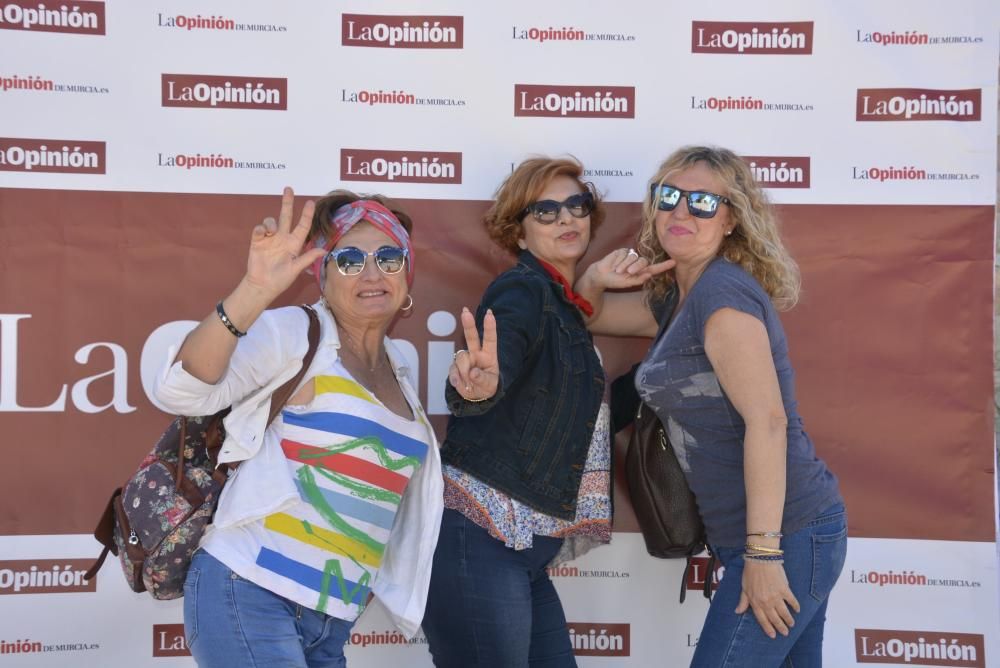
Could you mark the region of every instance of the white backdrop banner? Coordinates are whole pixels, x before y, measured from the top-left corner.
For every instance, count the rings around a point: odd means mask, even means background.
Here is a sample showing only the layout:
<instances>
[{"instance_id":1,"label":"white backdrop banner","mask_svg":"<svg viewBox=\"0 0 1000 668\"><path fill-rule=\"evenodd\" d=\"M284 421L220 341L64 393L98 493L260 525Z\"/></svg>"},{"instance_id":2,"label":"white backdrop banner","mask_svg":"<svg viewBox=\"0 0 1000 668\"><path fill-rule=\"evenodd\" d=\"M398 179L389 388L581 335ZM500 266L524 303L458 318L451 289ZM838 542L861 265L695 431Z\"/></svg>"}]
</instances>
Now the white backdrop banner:
<instances>
[{"instance_id":1,"label":"white backdrop banner","mask_svg":"<svg viewBox=\"0 0 1000 668\"><path fill-rule=\"evenodd\" d=\"M391 195L413 214L418 271L414 313L392 331L416 373L416 385L440 433L447 415L441 389L460 334L456 317L511 260L490 246L479 220L497 186L518 162L534 154L575 155L609 203L609 216L585 262L633 241L648 177L673 149L688 143L722 144L744 157L777 206L805 282L802 303L786 317L803 414L820 454L841 479L851 525L848 562L832 597L824 647L827 665L1000 666L993 425L992 328L1000 4L970 0L948 7L922 0L757 3L513 1L472 6L466 2L76 1L0 0L0 456L0 666L191 666L183 635L181 601L161 602L129 591L113 558L92 583L81 578L100 548L90 535L111 490L131 473L168 421L148 396L149 380L167 353L241 276L249 229L274 212L283 185L312 198L339 187ZM706 560L695 560L685 604L677 602L684 563L647 557L618 467L614 542L553 571L580 666L687 666L705 617ZM431 666L423 634L409 641L392 628L375 603L356 626L348 652L352 666ZM610 379L644 355L647 340L598 340ZM305 278L282 297L283 304L315 299L314 288Z\"/></svg>"}]
</instances>

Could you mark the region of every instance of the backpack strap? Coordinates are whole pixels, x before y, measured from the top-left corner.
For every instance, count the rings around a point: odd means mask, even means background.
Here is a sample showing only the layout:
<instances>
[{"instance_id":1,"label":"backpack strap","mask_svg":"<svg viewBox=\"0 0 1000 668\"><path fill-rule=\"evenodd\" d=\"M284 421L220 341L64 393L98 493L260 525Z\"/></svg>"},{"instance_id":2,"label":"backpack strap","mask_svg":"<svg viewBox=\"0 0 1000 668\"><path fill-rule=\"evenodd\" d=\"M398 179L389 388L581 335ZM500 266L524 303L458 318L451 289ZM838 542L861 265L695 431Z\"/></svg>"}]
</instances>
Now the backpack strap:
<instances>
[{"instance_id":1,"label":"backpack strap","mask_svg":"<svg viewBox=\"0 0 1000 668\"><path fill-rule=\"evenodd\" d=\"M308 348L302 362L302 367L294 377L281 386L272 394L270 412L266 425L269 426L291 398L308 369L318 349L320 334L320 325L318 316L311 306L304 305L299 306L306 311L309 319L308 340Z\"/></svg>"},{"instance_id":2,"label":"backpack strap","mask_svg":"<svg viewBox=\"0 0 1000 668\"><path fill-rule=\"evenodd\" d=\"M272 393L270 411L265 428L270 425L288 402L307 371L318 349L320 336L320 325L318 316L313 308L307 305L300 305L309 318L308 337L308 349L303 359L301 368L294 377L282 385ZM217 463L218 452L223 444L219 438L214 447L214 451L210 451L210 457ZM215 471L219 472L220 467L233 471L239 466L240 462L230 462L219 466ZM178 471L178 481L182 476L182 470ZM183 463L182 457L179 462Z\"/></svg>"},{"instance_id":3,"label":"backpack strap","mask_svg":"<svg viewBox=\"0 0 1000 668\"><path fill-rule=\"evenodd\" d=\"M115 502L122 492L122 488L116 488L112 494L100 519L93 535L104 547L101 554L84 576L87 581L91 580L101 568L109 552L111 552L117 556L118 550L113 538L114 534Z\"/></svg>"}]
</instances>

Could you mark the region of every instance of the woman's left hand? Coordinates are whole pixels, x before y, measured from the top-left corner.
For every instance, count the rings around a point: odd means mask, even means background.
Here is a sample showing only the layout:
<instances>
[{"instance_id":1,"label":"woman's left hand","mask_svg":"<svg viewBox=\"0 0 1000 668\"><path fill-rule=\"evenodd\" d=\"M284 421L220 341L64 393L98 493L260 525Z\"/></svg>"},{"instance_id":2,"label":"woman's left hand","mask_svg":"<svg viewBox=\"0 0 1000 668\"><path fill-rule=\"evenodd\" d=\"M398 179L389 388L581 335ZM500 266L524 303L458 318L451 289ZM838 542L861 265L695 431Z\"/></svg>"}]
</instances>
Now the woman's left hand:
<instances>
[{"instance_id":1,"label":"woman's left hand","mask_svg":"<svg viewBox=\"0 0 1000 668\"><path fill-rule=\"evenodd\" d=\"M473 314L467 308L463 308L461 317L467 348L456 352L452 364L449 369L449 382L464 399L474 402L483 401L494 396L498 390L499 369L496 319L491 310L487 310L484 318L482 339L480 337Z\"/></svg>"},{"instance_id":2,"label":"woman's left hand","mask_svg":"<svg viewBox=\"0 0 1000 668\"><path fill-rule=\"evenodd\" d=\"M740 600L735 612L741 614L751 609L761 627L770 638L776 638L776 631L786 637L794 623L792 612L798 613L800 609L799 603L790 589L783 566L779 563L747 559L745 562Z\"/></svg>"}]
</instances>

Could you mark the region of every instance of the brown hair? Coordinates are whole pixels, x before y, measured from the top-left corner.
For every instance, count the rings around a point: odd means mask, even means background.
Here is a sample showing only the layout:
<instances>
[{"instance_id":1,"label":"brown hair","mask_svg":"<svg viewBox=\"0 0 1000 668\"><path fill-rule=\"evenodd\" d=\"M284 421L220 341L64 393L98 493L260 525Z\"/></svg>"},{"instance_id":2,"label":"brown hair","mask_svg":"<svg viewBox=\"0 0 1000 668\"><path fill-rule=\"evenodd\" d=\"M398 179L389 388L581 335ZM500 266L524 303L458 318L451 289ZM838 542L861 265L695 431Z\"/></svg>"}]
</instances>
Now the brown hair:
<instances>
[{"instance_id":1,"label":"brown hair","mask_svg":"<svg viewBox=\"0 0 1000 668\"><path fill-rule=\"evenodd\" d=\"M484 216L483 221L489 237L500 247L516 255L520 249L516 242L524 236L521 224L523 208L535 201L555 178L565 176L574 180L582 190L593 193L595 206L590 215L591 238L603 221L606 214L602 200L592 184L582 181L583 167L577 160L569 158L554 159L546 157L537 157L522 161L503 182L495 193L494 202Z\"/></svg>"},{"instance_id":2,"label":"brown hair","mask_svg":"<svg viewBox=\"0 0 1000 668\"><path fill-rule=\"evenodd\" d=\"M798 267L783 244L774 212L763 190L744 161L730 150L716 147L685 146L672 153L660 166L648 185L643 206L643 217L637 245L640 254L654 264L668 258L657 237L655 223L657 211L650 189L653 184L661 185L672 174L702 163L726 185L724 194L729 200L730 219L734 226L730 235L723 238L718 254L743 268L757 280L770 297L776 308L783 310L791 309L799 299L800 279ZM653 277L647 285L650 295L655 299L661 298L674 281L670 274L664 273Z\"/></svg>"},{"instance_id":3,"label":"brown hair","mask_svg":"<svg viewBox=\"0 0 1000 668\"><path fill-rule=\"evenodd\" d=\"M318 237L327 238L331 236L330 215L342 206L360 200L372 200L384 206L394 214L410 236L413 232L413 224L408 214L403 211L388 197L378 194L359 194L343 189L338 189L332 191L317 201L308 238L310 243Z\"/></svg>"}]
</instances>

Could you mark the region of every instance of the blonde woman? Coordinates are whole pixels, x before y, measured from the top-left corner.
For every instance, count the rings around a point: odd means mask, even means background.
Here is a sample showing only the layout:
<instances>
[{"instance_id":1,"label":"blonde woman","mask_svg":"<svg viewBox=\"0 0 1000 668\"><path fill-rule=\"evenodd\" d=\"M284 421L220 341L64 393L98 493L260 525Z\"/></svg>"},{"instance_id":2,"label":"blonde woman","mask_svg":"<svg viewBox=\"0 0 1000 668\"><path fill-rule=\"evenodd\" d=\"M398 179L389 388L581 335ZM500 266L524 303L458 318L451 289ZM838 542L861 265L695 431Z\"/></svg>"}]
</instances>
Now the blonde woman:
<instances>
[{"instance_id":1,"label":"blonde woman","mask_svg":"<svg viewBox=\"0 0 1000 668\"><path fill-rule=\"evenodd\" d=\"M684 146L664 161L649 184L637 251L617 250L588 268L575 287L594 307L587 326L596 334L657 337L637 371L635 388L664 424L705 523L710 546L726 569L702 630L692 666L821 666L822 640L828 596L844 565L847 532L845 510L836 478L816 453L797 410L793 371L778 311L790 308L798 301L799 270L781 242L772 210L745 163L729 149ZM668 266L671 259L675 265L647 280L643 291L608 293L604 290L639 285L650 269Z\"/></svg>"}]
</instances>

